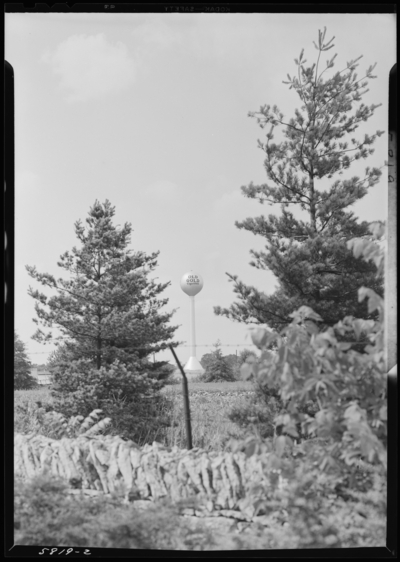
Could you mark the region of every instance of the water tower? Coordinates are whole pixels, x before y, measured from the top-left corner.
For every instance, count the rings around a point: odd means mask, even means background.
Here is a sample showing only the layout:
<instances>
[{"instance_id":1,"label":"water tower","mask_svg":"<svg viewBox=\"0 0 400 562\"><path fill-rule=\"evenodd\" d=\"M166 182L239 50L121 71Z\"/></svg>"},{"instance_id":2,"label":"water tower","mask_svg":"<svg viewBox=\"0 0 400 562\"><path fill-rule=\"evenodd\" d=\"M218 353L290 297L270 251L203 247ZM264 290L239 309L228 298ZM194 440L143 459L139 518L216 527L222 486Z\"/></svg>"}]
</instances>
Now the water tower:
<instances>
[{"instance_id":1,"label":"water tower","mask_svg":"<svg viewBox=\"0 0 400 562\"><path fill-rule=\"evenodd\" d=\"M204 373L204 369L196 357L195 319L195 295L201 291L203 287L203 280L201 276L192 271L191 271L183 275L180 285L182 290L190 297L190 355L189 359L185 365L184 370L188 377L189 378L194 378Z\"/></svg>"}]
</instances>

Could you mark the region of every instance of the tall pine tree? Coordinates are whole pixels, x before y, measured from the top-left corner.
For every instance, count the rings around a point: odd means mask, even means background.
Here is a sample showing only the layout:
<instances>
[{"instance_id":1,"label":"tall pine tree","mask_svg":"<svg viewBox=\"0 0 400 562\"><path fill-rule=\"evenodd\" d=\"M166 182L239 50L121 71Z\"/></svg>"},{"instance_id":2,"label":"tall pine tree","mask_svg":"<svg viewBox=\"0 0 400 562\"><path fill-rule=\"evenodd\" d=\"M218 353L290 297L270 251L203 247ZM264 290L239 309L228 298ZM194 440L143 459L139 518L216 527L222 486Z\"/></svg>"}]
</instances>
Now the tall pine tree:
<instances>
[{"instance_id":1,"label":"tall pine tree","mask_svg":"<svg viewBox=\"0 0 400 562\"><path fill-rule=\"evenodd\" d=\"M166 348L177 328L168 324L174 312L168 313L159 310L169 301L158 297L170 283L159 284L149 278L157 265L158 251L148 256L143 252L133 252L128 249L132 228L128 222L121 229L113 224L115 209L107 199L103 205L96 200L86 219L87 229L80 220L75 223L75 231L81 246L63 254L57 265L68 274L57 280L50 274L37 272L35 267L25 266L31 277L46 287L55 290L56 294L49 297L37 290L29 289L29 294L36 300L35 307L38 318L33 320L47 328L57 327L63 336L57 338L62 342L55 360L69 360L89 359L97 369L111 364L117 359L125 365L140 362L148 372L163 366L162 362L153 364L148 358L152 354ZM53 339L52 331L46 333L39 328L32 338L44 343Z\"/></svg>"},{"instance_id":2,"label":"tall pine tree","mask_svg":"<svg viewBox=\"0 0 400 562\"><path fill-rule=\"evenodd\" d=\"M363 318L370 318L366 304L358 302L357 289L364 284L382 295L382 278L376 277L376 269L374 265L355 258L346 246L347 240L356 237L369 237L368 222L359 222L349 207L367 194L368 189L379 181L382 172L376 168L366 168L364 177L340 178L353 162L366 158L373 153L372 143L384 132L380 131L357 140L353 135L354 131L371 117L378 105L366 105L361 102L369 80L373 78L374 65L369 67L360 79L356 72L360 57L347 63L344 69L328 77L326 73L333 67L336 55L326 61L326 66L322 70L322 56L333 47L333 39L325 42L326 28L319 32L318 44L314 43L318 53L316 62L307 67L303 49L296 60L297 74L285 82L300 98L300 109L295 109L295 116L287 120L276 106L265 105L257 112L248 113L251 117L255 117L261 128L269 127L264 144L259 140L259 146L266 154L264 165L270 184L242 186L242 192L246 197L281 206L281 215L271 214L234 223L237 227L264 237L267 242L266 251L250 251L254 259L249 264L261 270L270 269L279 281L279 289L273 294L268 296L254 287L245 285L236 275L227 274L239 299L227 309L215 307L214 312L240 322L266 324L278 330L291 322L290 314L304 304L309 306L321 316L327 325L332 325L347 315ZM281 132L281 142L273 143L275 129ZM292 205L301 211L295 215L288 207Z\"/></svg>"}]
</instances>

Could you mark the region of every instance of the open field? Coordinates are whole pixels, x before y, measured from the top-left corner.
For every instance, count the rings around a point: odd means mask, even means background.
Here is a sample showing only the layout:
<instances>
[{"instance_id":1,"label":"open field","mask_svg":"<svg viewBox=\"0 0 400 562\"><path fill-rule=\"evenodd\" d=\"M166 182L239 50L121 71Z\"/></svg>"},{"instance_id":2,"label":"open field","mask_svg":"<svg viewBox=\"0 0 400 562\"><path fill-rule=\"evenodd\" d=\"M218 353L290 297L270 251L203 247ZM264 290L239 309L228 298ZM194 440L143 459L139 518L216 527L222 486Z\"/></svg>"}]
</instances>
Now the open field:
<instances>
[{"instance_id":1,"label":"open field","mask_svg":"<svg viewBox=\"0 0 400 562\"><path fill-rule=\"evenodd\" d=\"M43 386L35 389L29 390L14 390L14 405L20 404L24 402L34 403L36 401L51 402L50 390L48 386Z\"/></svg>"},{"instance_id":2,"label":"open field","mask_svg":"<svg viewBox=\"0 0 400 562\"><path fill-rule=\"evenodd\" d=\"M233 392L250 392L253 388L253 384L248 381L236 381L232 382L190 382L188 385L190 393L195 393L200 391L230 393ZM182 393L182 385L179 381L177 384L164 386L163 392L168 393Z\"/></svg>"},{"instance_id":3,"label":"open field","mask_svg":"<svg viewBox=\"0 0 400 562\"><path fill-rule=\"evenodd\" d=\"M230 383L226 382L216 383L189 383L189 393L193 446L203 448L207 450L223 450L229 438L238 438L240 434L237 426L228 419L228 414L234 405L242 404L252 396L253 392L252 383L238 381ZM165 386L163 393L173 401L173 423L167 431L166 442L167 446L174 446L185 447L186 440L183 413L182 384Z\"/></svg>"},{"instance_id":4,"label":"open field","mask_svg":"<svg viewBox=\"0 0 400 562\"><path fill-rule=\"evenodd\" d=\"M216 383L189 383L189 394L191 418L192 438L193 446L210 450L223 450L230 438L240 438L240 429L228 419L228 414L234 405L241 405L252 397L253 389L252 382L236 381L230 383L226 382ZM181 448L186 448L186 436L183 412L182 383L164 386L162 393L165 398L160 414L160 420L170 419L170 423L167 427L164 422L160 423L159 432L156 436L156 440L167 446L177 446ZM38 405L44 406L52 404L50 390L47 386L33 390L16 391L14 395L15 413L15 431L21 433L35 432L39 429L40 421L37 416ZM147 436L143 435L143 445Z\"/></svg>"}]
</instances>

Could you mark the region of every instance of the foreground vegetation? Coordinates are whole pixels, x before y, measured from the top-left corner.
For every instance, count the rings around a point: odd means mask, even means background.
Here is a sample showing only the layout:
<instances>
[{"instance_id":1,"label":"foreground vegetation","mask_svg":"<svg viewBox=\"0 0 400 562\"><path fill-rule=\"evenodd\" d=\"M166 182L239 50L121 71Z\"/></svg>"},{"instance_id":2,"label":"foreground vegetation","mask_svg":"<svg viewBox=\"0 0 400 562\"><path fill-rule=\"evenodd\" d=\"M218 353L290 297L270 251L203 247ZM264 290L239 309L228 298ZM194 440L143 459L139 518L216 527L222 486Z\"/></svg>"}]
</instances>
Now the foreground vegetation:
<instances>
[{"instance_id":1,"label":"foreground vegetation","mask_svg":"<svg viewBox=\"0 0 400 562\"><path fill-rule=\"evenodd\" d=\"M173 504L167 499L155 502L148 510L137 510L134 504L124 504L116 493L113 497L100 496L94 499L65 495L66 484L48 477L39 477L23 485L17 484L15 493L16 544L49 544L117 548L144 548L180 550L314 548L384 546L386 530L386 485L384 475L378 466L363 464L332 477L320 471L318 460L326 444L319 439L309 439L284 459L269 454L269 461L276 464L277 481L272 480L268 489L254 489L248 499L248 505L260 519L264 518L264 524L253 524L240 532L236 529L223 533L211 528L198 517L195 525L181 514L188 504ZM226 417L232 409L243 408L254 401L254 382L236 382L231 383L190 383L190 393L194 446L217 450L227 448L244 450L248 455L262 453L266 441L257 436L256 419L250 429L240 428ZM52 409L52 398L48 388L15 392L15 430L19 433L40 433L55 437L54 425L42 423L46 411ZM178 423L159 430L165 445L185 447L185 439L181 401L182 386L178 384L165 387L163 393L169 406L173 406L173 418ZM283 477L287 484L284 490L278 485L278 479Z\"/></svg>"},{"instance_id":2,"label":"foreground vegetation","mask_svg":"<svg viewBox=\"0 0 400 562\"><path fill-rule=\"evenodd\" d=\"M205 544L211 544L210 536L205 532L201 536L182 522L178 522L177 510L167 506L160 510L157 505L144 512L136 510L131 506L122 506L120 498L100 496L95 499L70 497L65 493L66 485L61 480L39 477L21 487L17 486L15 492L15 544L73 546L113 548L166 549L204 549Z\"/></svg>"},{"instance_id":3,"label":"foreground vegetation","mask_svg":"<svg viewBox=\"0 0 400 562\"><path fill-rule=\"evenodd\" d=\"M233 521L232 528L221 531L216 517L210 522L200 517L192 518L183 516L188 506L194 506L193 500L179 502L174 504L167 498L149 504L145 510L136 508L135 503L124 503L117 492L109 496L99 495L92 498L67 494L66 483L47 475L35 477L25 484L18 483L15 488L15 544L72 546L115 548L185 550L225 550L324 548L351 548L385 546L385 520L384 483L375 474L369 491L362 494L354 491L349 493L346 498L340 496L332 489L331 482L309 461L302 466L308 475L302 474L299 481L294 480L284 489L272 484L266 489L262 490L265 504L262 510L249 498L260 515L259 522L239 526Z\"/></svg>"}]
</instances>

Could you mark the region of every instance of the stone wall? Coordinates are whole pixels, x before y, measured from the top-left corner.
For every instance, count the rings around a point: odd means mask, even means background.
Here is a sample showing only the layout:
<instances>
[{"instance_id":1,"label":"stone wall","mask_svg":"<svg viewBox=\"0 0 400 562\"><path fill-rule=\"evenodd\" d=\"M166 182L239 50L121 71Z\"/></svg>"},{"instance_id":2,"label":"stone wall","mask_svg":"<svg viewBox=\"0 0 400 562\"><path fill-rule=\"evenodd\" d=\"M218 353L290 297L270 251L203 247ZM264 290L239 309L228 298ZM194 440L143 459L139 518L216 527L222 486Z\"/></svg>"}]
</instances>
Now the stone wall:
<instances>
[{"instance_id":1,"label":"stone wall","mask_svg":"<svg viewBox=\"0 0 400 562\"><path fill-rule=\"evenodd\" d=\"M167 449L157 443L138 448L134 443L115 436L78 437L73 439L56 440L37 435L28 436L17 434L15 438L15 478L28 479L45 471L61 477L69 482L72 488L81 488L90 494L90 490L108 493L123 489L126 495L137 500L154 500L168 496L173 502L189 500L194 497L201 504L203 509L210 513L220 510L238 511L243 512L244 501L251 487L257 484L269 484L268 478L263 467L262 458L256 454L248 457L243 453L209 452L200 449L184 450L176 448Z\"/></svg>"}]
</instances>

